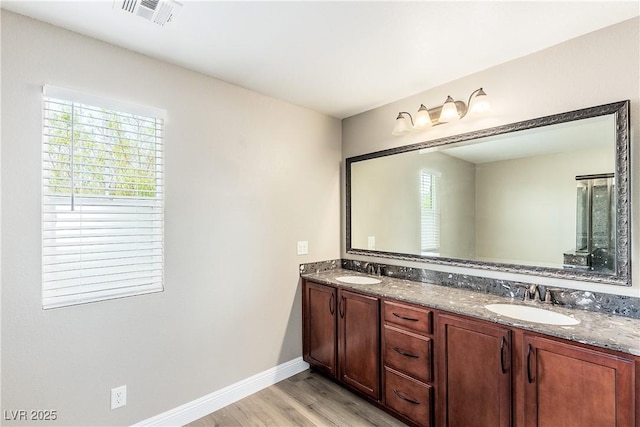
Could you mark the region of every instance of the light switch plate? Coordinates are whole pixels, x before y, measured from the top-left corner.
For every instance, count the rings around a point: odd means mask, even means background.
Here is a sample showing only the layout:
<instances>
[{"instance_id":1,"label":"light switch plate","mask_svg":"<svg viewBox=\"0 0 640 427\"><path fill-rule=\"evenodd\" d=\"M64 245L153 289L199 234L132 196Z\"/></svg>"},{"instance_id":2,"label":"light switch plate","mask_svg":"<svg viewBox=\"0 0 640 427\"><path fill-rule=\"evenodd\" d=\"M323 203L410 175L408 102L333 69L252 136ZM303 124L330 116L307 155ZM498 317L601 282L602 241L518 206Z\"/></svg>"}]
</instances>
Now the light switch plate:
<instances>
[{"instance_id":1,"label":"light switch plate","mask_svg":"<svg viewBox=\"0 0 640 427\"><path fill-rule=\"evenodd\" d=\"M308 241L298 241L297 244L297 254L299 255L303 255L308 254Z\"/></svg>"}]
</instances>

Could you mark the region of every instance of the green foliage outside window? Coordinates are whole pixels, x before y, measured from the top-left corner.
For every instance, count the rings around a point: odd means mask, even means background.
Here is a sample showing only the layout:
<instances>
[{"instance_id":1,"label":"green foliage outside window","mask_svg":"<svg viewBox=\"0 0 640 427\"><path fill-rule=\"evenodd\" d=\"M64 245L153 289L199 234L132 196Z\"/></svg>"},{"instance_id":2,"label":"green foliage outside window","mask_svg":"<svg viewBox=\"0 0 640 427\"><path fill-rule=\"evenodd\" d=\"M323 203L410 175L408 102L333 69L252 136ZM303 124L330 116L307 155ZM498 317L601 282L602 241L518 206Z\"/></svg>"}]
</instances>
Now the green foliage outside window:
<instances>
[{"instance_id":1,"label":"green foliage outside window","mask_svg":"<svg viewBox=\"0 0 640 427\"><path fill-rule=\"evenodd\" d=\"M53 194L70 194L72 190L74 195L87 196L154 198L158 197L157 178L156 143L160 130L160 120L63 101L49 100L45 115L45 176L48 180L48 193Z\"/></svg>"}]
</instances>

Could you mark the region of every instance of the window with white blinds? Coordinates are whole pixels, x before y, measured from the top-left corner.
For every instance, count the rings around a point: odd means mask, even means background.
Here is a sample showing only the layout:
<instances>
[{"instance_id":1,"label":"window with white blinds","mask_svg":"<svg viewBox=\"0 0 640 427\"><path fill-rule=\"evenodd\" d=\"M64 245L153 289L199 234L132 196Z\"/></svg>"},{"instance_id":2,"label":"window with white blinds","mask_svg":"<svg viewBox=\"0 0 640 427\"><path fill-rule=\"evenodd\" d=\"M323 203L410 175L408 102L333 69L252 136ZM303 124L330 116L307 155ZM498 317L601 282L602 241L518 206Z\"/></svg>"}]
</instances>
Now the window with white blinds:
<instances>
[{"instance_id":1,"label":"window with white blinds","mask_svg":"<svg viewBox=\"0 0 640 427\"><path fill-rule=\"evenodd\" d=\"M43 305L45 309L162 291L164 275L163 133L164 111L120 103L45 85L43 103L42 223Z\"/></svg>"},{"instance_id":2,"label":"window with white blinds","mask_svg":"<svg viewBox=\"0 0 640 427\"><path fill-rule=\"evenodd\" d=\"M438 189L439 185L439 176L423 168L420 175L421 215L421 251L424 253L433 253L439 251L440 243L440 213Z\"/></svg>"}]
</instances>

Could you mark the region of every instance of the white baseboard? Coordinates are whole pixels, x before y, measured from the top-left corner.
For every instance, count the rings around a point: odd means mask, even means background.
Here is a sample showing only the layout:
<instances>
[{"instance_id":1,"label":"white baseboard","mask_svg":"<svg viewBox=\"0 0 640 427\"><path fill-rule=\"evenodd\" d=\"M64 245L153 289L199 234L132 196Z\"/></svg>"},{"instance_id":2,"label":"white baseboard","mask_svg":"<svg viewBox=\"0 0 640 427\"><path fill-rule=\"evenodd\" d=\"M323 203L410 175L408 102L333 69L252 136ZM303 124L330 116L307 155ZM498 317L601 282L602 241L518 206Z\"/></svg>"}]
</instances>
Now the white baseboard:
<instances>
[{"instance_id":1,"label":"white baseboard","mask_svg":"<svg viewBox=\"0 0 640 427\"><path fill-rule=\"evenodd\" d=\"M267 370L241 381L168 411L137 423L132 427L153 426L182 426L205 416L239 400L309 368L308 364L299 357Z\"/></svg>"}]
</instances>

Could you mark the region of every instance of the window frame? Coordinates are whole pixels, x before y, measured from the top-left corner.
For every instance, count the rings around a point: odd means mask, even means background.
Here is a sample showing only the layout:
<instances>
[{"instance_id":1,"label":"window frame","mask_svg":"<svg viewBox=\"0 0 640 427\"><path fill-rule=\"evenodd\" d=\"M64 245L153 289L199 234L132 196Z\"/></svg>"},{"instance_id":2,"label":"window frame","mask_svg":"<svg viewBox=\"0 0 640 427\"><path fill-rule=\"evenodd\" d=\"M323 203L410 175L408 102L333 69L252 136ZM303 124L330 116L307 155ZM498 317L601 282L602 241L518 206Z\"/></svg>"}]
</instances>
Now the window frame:
<instances>
[{"instance_id":1,"label":"window frame","mask_svg":"<svg viewBox=\"0 0 640 427\"><path fill-rule=\"evenodd\" d=\"M438 255L440 250L441 242L441 225L440 202L439 197L440 191L439 187L440 183L441 174L425 168L420 170L420 249L422 255ZM427 191L431 193L432 206L429 210L424 207L424 199ZM429 189L425 188L425 179L428 175ZM424 217L429 215L432 216L430 225L425 224L429 218ZM425 245L427 238L434 244L431 245ZM433 231L428 233L427 228Z\"/></svg>"},{"instance_id":2,"label":"window frame","mask_svg":"<svg viewBox=\"0 0 640 427\"><path fill-rule=\"evenodd\" d=\"M41 223L42 303L43 309L55 308L164 291L164 139L166 110L91 95L60 87L44 85L42 95ZM68 194L62 191L63 185L51 184L51 171L63 171L62 161L51 156L54 134L46 133L55 128L52 124L52 104L60 102L72 109L70 119L60 121L71 126L66 136L54 136L61 140L68 140L67 165L70 182ZM99 119L127 127L133 122L140 124L144 119L150 120L144 135L138 126L139 136L120 136L121 128L106 136L96 149L81 155L75 144L81 145L79 134L91 140L89 144L99 145L92 139ZM97 187L74 187L74 159L95 159L96 152L102 152L107 159L105 163L95 166L100 171L84 182L95 182ZM93 134L74 132L74 114L81 111L85 114L95 113L84 126ZM134 160L115 159L115 146L122 140L129 141ZM88 167L79 161L78 174L87 174ZM100 187L96 184L115 184L121 187ZM152 276L141 277L148 270ZM149 174L142 179L141 171ZM59 174L57 183L64 180Z\"/></svg>"}]
</instances>

